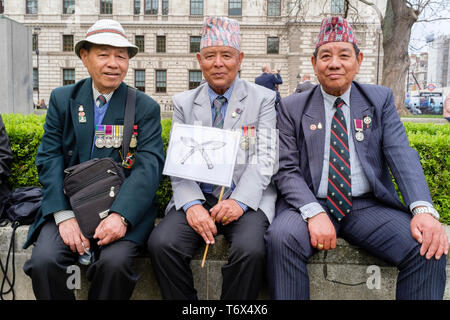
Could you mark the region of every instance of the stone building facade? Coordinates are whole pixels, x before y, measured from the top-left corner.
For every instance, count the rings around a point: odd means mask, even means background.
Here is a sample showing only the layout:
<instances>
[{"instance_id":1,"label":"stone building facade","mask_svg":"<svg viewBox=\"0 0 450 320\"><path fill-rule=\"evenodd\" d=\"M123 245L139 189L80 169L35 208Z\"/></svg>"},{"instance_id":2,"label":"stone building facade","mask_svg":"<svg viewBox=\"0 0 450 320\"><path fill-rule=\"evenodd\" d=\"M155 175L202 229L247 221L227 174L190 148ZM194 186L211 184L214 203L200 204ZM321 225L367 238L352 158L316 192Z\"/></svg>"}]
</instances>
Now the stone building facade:
<instances>
[{"instance_id":1,"label":"stone building facade","mask_svg":"<svg viewBox=\"0 0 450 320\"><path fill-rule=\"evenodd\" d=\"M302 1L310 4L299 9L293 5L294 0L110 0L0 0L5 15L33 29L34 100L43 99L47 102L53 88L85 78L89 75L73 51L74 44L83 38L89 27L98 19L109 18L119 21L123 26L130 41L141 47L142 51L131 60L125 82L141 89L160 103L162 111L171 111L171 96L198 85L202 77L195 53L205 16L222 15L237 19L241 24L242 42L241 46L245 56L239 76L252 82L261 72L261 65L266 62L281 72L283 83L279 88L282 97L291 94L295 89L301 75L308 73L315 79L310 60L322 17L334 14L343 14L346 9L344 0L330 0ZM357 80L368 83L381 83L382 48L379 35L379 26L375 10L359 1L354 0L347 16L353 26L365 57ZM377 5L383 13L386 0L376 0Z\"/></svg>"}]
</instances>

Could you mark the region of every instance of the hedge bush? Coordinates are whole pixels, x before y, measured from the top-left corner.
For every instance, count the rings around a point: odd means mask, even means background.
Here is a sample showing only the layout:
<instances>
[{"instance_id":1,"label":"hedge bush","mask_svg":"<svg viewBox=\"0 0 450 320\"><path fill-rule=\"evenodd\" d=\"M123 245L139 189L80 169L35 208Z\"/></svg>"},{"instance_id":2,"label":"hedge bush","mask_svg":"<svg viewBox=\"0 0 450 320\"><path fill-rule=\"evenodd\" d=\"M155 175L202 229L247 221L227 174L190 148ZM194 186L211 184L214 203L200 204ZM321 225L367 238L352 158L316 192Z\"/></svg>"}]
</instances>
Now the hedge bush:
<instances>
[{"instance_id":1,"label":"hedge bush","mask_svg":"<svg viewBox=\"0 0 450 320\"><path fill-rule=\"evenodd\" d=\"M404 123L411 146L417 150L421 158L421 162L435 207L441 215L441 221L450 225L450 125L444 125L417 123ZM39 185L36 167L34 163L37 149L43 134L43 125L45 121L45 115L2 114L2 116L11 144L11 148L14 154L14 159L9 184L11 188L34 185ZM157 195L159 204L158 215L161 217L172 195L171 186L169 177L163 176ZM165 119L161 121L162 127L162 136L164 143L164 152L166 152L170 135L171 119Z\"/></svg>"}]
</instances>

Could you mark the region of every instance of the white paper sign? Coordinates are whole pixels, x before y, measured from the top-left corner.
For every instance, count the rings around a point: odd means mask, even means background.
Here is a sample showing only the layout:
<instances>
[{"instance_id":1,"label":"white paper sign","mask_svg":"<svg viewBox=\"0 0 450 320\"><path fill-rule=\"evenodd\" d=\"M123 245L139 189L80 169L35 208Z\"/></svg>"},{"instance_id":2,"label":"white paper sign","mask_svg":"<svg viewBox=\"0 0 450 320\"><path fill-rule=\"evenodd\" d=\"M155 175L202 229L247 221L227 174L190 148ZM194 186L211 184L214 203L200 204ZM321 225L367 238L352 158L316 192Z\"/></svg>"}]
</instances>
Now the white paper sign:
<instances>
[{"instance_id":1,"label":"white paper sign","mask_svg":"<svg viewBox=\"0 0 450 320\"><path fill-rule=\"evenodd\" d=\"M175 123L172 129L164 167L163 174L216 185L231 187L235 163L239 144L240 132L226 130L210 127L197 126Z\"/></svg>"}]
</instances>

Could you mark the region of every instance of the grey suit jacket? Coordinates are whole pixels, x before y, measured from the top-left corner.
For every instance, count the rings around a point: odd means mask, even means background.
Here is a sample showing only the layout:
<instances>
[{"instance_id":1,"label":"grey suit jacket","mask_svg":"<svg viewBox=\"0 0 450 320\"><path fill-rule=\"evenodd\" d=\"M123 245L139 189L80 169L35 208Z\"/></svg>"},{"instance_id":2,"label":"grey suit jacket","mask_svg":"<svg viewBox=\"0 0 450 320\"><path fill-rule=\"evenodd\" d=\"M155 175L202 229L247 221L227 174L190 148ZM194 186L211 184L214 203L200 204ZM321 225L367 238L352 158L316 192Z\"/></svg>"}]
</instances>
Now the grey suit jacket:
<instances>
[{"instance_id":1,"label":"grey suit jacket","mask_svg":"<svg viewBox=\"0 0 450 320\"><path fill-rule=\"evenodd\" d=\"M405 205L409 206L413 201L423 201L432 202L417 152L409 146L405 130L395 108L392 91L386 87L363 84L353 82L350 96L351 124L350 130L355 133L354 119L362 119L368 115L372 121L369 127L364 126L364 141L358 141L353 137L356 151L369 182L374 196L379 200L389 206L408 211L401 202L394 187L389 171L391 171L400 189ZM289 205L297 209L311 202L316 202L316 195L319 187L322 171L325 134L324 130L311 130L311 125L325 122L325 114L322 94L319 85L312 90L283 98L278 113L277 129L279 129L280 147L280 169L274 178L277 187L280 191L284 204Z\"/></svg>"},{"instance_id":2,"label":"grey suit jacket","mask_svg":"<svg viewBox=\"0 0 450 320\"><path fill-rule=\"evenodd\" d=\"M276 133L276 114L274 106L276 97L275 92L241 79L237 79L234 86L228 105L224 121L224 129L241 131L242 126L255 126L256 130L257 142L246 151L239 148L233 176L233 181L236 186L230 197L243 203L253 210L261 209L266 215L270 223L275 215L275 205L277 194L271 179L272 175L278 170L278 137ZM172 123L179 123L212 127L212 116L207 84L205 83L196 88L173 96L174 109ZM171 177L173 196L166 209L166 213L174 206L178 211L187 203L194 200L205 200L204 194L197 182L186 179ZM231 116L238 107L242 112L236 112L235 117Z\"/></svg>"}]
</instances>

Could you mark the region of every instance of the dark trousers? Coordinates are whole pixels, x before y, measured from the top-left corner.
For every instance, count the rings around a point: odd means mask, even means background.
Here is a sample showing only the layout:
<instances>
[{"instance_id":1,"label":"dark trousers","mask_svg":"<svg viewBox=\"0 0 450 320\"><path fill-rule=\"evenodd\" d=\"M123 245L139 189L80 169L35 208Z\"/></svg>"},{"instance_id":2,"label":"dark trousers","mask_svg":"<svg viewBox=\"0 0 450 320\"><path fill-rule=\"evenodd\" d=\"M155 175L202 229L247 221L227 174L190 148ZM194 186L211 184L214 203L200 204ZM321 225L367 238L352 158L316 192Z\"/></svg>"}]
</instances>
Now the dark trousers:
<instances>
[{"instance_id":1,"label":"dark trousers","mask_svg":"<svg viewBox=\"0 0 450 320\"><path fill-rule=\"evenodd\" d=\"M47 300L54 299L58 300L75 299L73 290L68 288L67 281L72 274L68 271L68 267L77 263L79 254L72 252L59 235L59 231L54 221L51 219L43 225L38 238L33 249L31 258L24 264L24 272L31 277L34 294L38 300ZM139 246L131 241L119 240L95 250L97 254L97 260L87 268L87 278L91 283L88 296L89 299L129 299L133 291L139 277L133 270L133 260L139 253ZM91 244L91 249L95 248Z\"/></svg>"},{"instance_id":2,"label":"dark trousers","mask_svg":"<svg viewBox=\"0 0 450 320\"><path fill-rule=\"evenodd\" d=\"M206 245L203 239L188 223L184 211L172 208L152 232L148 241L148 249L150 254L152 265L164 299L185 300L197 300L197 292L194 287L192 271L190 267L190 262L197 249ZM265 253L264 234L269 224L266 216L261 210L255 211L249 209L240 219L225 226L217 223L218 233L222 233L230 244L228 263L222 267L222 273L223 279L221 299L231 300L256 299L265 276ZM207 195L207 201L203 206L208 210L218 201L214 197Z\"/></svg>"},{"instance_id":3,"label":"dark trousers","mask_svg":"<svg viewBox=\"0 0 450 320\"><path fill-rule=\"evenodd\" d=\"M328 214L335 227L338 236L395 266L399 269L396 291L396 299L443 299L446 280L446 255L437 260L433 257L429 260L419 254L421 245L412 237L410 227L411 217L408 213L388 207L373 198L371 199L354 199L352 212L339 222ZM309 279L307 269L307 261L317 250L311 246L308 227L298 211L288 205L282 199L277 205L277 215L268 230L265 237L268 257L268 278L271 295L273 299L309 299ZM326 203L321 202L323 208L326 209Z\"/></svg>"}]
</instances>

